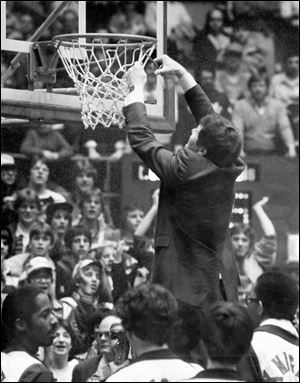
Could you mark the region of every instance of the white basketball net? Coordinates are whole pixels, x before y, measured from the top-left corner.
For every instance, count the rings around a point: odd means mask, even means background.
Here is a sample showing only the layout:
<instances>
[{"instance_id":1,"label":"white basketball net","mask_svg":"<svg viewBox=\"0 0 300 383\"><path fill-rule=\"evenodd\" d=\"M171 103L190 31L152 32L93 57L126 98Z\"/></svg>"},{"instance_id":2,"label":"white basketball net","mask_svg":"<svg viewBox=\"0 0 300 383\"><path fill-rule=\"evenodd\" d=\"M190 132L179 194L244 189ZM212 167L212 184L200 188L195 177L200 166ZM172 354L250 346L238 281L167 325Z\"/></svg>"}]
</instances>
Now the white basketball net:
<instances>
[{"instance_id":1,"label":"white basketball net","mask_svg":"<svg viewBox=\"0 0 300 383\"><path fill-rule=\"evenodd\" d=\"M122 110L125 98L129 91L126 79L126 74L128 70L136 61L140 61L145 65L155 49L155 44L147 42L143 42L132 44L125 40L120 40L113 47L103 43L100 38L94 38L90 44L83 43L81 37L67 42L62 41L58 47L58 53L70 77L73 81L78 93L82 107L81 116L85 128L90 127L94 129L99 123L105 127L116 126L120 128L124 127L125 119Z\"/></svg>"}]
</instances>

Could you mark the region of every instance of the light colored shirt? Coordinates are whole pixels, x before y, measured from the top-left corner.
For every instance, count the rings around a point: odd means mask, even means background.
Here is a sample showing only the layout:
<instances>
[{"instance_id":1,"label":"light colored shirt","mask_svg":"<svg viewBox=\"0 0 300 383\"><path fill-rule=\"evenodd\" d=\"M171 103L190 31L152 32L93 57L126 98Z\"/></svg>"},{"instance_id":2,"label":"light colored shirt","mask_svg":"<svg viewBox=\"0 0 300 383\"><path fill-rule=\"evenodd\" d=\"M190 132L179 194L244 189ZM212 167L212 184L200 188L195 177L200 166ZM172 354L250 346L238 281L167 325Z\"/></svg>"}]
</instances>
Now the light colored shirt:
<instances>
[{"instance_id":1,"label":"light colored shirt","mask_svg":"<svg viewBox=\"0 0 300 383\"><path fill-rule=\"evenodd\" d=\"M285 73L281 73L274 76L271 82L271 86L270 91L271 96L282 101L286 105L294 104L295 103L299 103L299 76L293 79L289 78Z\"/></svg>"},{"instance_id":2,"label":"light colored shirt","mask_svg":"<svg viewBox=\"0 0 300 383\"><path fill-rule=\"evenodd\" d=\"M50 369L53 373L55 379L57 379L57 382L71 382L72 380L72 375L74 367L79 363L78 360L74 359L73 359L67 363L66 367L59 369L52 368Z\"/></svg>"},{"instance_id":3,"label":"light colored shirt","mask_svg":"<svg viewBox=\"0 0 300 383\"><path fill-rule=\"evenodd\" d=\"M286 110L285 106L278 100L270 98L267 98L264 105L264 109L258 111L254 102L251 98L238 101L235 106L232 119L234 125L241 130L244 138L244 150L247 152L255 151L272 152L276 151L276 137L278 132L287 147L294 144L294 139L293 134Z\"/></svg>"}]
</instances>

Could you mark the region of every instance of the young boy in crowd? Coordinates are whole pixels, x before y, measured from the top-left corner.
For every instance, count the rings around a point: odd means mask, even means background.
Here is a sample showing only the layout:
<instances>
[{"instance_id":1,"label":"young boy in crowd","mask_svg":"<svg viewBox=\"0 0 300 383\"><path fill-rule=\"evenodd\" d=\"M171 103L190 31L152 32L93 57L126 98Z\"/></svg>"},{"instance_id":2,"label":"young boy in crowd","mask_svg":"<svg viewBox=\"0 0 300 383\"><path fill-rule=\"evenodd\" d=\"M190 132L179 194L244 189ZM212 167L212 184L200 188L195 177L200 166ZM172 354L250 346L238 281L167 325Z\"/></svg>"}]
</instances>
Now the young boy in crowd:
<instances>
[{"instance_id":1,"label":"young boy in crowd","mask_svg":"<svg viewBox=\"0 0 300 383\"><path fill-rule=\"evenodd\" d=\"M4 261L4 264L6 272L6 281L7 285L12 285L17 287L21 278L21 282L25 278L25 274L22 274L30 260L35 257L45 257L49 261L52 266L53 270L55 270L55 265L51 258L49 254L54 242L54 236L52 231L49 225L43 222L36 222L31 229L29 235L29 244L30 252L26 252L21 254L18 254Z\"/></svg>"}]
</instances>

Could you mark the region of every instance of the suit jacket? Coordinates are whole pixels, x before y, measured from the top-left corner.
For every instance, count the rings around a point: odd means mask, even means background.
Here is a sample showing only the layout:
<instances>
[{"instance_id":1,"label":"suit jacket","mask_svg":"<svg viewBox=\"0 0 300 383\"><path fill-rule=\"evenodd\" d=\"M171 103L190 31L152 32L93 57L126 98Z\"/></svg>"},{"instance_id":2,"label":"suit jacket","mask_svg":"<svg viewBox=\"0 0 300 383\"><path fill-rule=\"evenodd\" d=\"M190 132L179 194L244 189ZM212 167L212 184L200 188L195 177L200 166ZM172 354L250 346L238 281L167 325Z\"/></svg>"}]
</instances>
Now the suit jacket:
<instances>
[{"instance_id":1,"label":"suit jacket","mask_svg":"<svg viewBox=\"0 0 300 383\"><path fill-rule=\"evenodd\" d=\"M220 168L208 159L186 148L181 149L175 154L168 150L157 141L150 128L144 103L134 103L124 107L129 141L133 149L145 163L161 179L160 196L155 241L156 252L152 276L152 282L161 284L170 290L177 299L196 307L213 302L220 298L219 277L221 273L227 297L235 298L237 294L237 271L233 257L228 250L225 254L227 264L222 262L222 256L234 200L234 189L236 177L244 170L244 162L239 159L230 167ZM209 100L199 85L196 85L185 94L187 102L197 122L204 116L215 113Z\"/></svg>"}]
</instances>

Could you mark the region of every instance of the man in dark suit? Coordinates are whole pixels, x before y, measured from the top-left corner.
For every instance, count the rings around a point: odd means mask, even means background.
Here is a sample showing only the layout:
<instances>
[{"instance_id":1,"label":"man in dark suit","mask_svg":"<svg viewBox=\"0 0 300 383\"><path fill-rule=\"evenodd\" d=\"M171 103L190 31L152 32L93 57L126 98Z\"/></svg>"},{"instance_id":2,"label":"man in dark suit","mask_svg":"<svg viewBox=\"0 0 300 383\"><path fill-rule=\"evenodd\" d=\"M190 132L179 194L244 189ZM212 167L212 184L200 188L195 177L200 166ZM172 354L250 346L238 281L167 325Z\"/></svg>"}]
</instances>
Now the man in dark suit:
<instances>
[{"instance_id":1,"label":"man in dark suit","mask_svg":"<svg viewBox=\"0 0 300 383\"><path fill-rule=\"evenodd\" d=\"M234 198L235 180L244 168L244 163L239 158L242 142L241 134L230 121L216 114L207 96L191 75L180 64L165 55L155 60L160 67L155 73L175 76L182 87L188 104L198 124L197 128L193 129L186 145L174 154L157 141L150 128L143 99L143 89L147 77L139 61L129 70L127 79L132 91L126 96L124 110L129 141L133 149L145 163L161 180L159 207L155 239L156 252L153 269L152 281L168 288L178 300L195 307L199 307L220 299L236 300L238 276L233 256L224 250ZM224 263L223 254L226 259Z\"/></svg>"}]
</instances>

